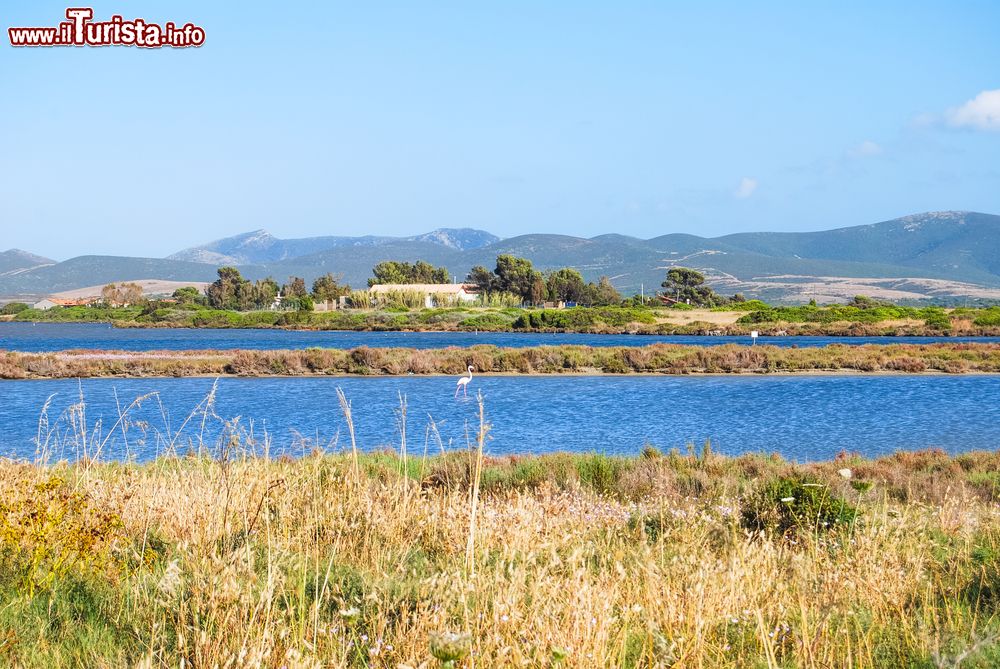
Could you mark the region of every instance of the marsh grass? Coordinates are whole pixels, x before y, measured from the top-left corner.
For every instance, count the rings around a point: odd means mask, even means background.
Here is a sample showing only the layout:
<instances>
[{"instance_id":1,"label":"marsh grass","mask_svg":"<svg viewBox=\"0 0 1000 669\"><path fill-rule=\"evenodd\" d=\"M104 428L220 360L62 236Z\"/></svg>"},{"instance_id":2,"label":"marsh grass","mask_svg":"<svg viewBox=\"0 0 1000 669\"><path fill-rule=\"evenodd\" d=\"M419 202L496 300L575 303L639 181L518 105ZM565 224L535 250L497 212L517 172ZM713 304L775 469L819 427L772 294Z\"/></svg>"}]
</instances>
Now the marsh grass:
<instances>
[{"instance_id":1,"label":"marsh grass","mask_svg":"<svg viewBox=\"0 0 1000 669\"><path fill-rule=\"evenodd\" d=\"M989 667L1000 661L997 639L1000 598L1000 512L993 477L1000 465L997 453L902 453L873 461L846 454L831 462L796 465L765 454L726 458L709 450L615 458L596 453L491 458L487 409L482 405L467 448L445 451L429 418L421 449L407 445L403 426L399 450L367 453L362 443L314 447L299 458L275 457L236 423L215 416L209 400L178 429L161 431L179 441L189 434L193 449L161 449L159 458L144 464L103 460L0 462L0 665L16 667L418 667L453 666L620 667ZM849 523L803 524L793 533L746 526L743 511L776 495L797 496L805 483L822 487L821 500L843 501L857 510ZM95 427L77 419L78 435L49 435L48 455L78 452L55 441L94 444ZM210 443L196 442L214 420L230 426ZM129 413L126 404L114 433L120 438ZM405 398L401 398L396 424L407 422ZM341 407L350 423L350 401L341 396Z\"/></svg>"},{"instance_id":2,"label":"marsh grass","mask_svg":"<svg viewBox=\"0 0 1000 669\"><path fill-rule=\"evenodd\" d=\"M706 347L664 344L630 347L595 347L571 345L505 348L487 345L426 350L422 349L361 347L348 350L338 349L147 352L93 351L46 353L0 352L0 378L14 379L33 378L128 377L216 375L260 376L462 374L470 363L481 373L514 374L589 374L794 373L798 372L985 373L1000 373L1000 343L939 343L935 344L802 347L744 346L733 344Z\"/></svg>"}]
</instances>

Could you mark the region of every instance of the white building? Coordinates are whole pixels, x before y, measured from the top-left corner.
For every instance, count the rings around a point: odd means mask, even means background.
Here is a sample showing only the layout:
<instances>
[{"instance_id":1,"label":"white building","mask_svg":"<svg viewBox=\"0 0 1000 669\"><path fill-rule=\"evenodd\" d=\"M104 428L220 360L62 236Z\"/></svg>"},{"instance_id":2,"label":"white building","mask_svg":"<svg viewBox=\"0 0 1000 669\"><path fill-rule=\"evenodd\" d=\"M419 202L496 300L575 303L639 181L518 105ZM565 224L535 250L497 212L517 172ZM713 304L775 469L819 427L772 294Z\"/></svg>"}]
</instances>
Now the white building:
<instances>
[{"instance_id":1,"label":"white building","mask_svg":"<svg viewBox=\"0 0 1000 669\"><path fill-rule=\"evenodd\" d=\"M34 309L43 310L47 310L55 307L86 306L92 303L94 298L71 299L48 297L37 302L32 305Z\"/></svg>"}]
</instances>

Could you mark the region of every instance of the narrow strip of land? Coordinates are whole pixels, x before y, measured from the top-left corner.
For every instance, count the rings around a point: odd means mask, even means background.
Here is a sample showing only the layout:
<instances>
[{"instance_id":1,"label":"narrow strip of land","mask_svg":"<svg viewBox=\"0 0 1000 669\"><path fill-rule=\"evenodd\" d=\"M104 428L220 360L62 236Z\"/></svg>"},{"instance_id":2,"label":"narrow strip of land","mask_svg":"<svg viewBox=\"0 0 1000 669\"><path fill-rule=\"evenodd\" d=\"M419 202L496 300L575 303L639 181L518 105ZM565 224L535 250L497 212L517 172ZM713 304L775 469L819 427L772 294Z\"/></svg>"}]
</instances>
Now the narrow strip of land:
<instances>
[{"instance_id":1,"label":"narrow strip of land","mask_svg":"<svg viewBox=\"0 0 1000 669\"><path fill-rule=\"evenodd\" d=\"M949 374L1000 373L1000 343L939 343L919 344L808 347L802 348L726 345L708 347L662 344L639 347L594 347L571 345L510 348L487 346L436 349L382 348L218 351L214 350L136 352L118 351L65 351L49 353L0 352L0 379L56 379L61 378L226 376L315 376L348 375L370 376L463 374L470 364L478 374L531 375L558 374L659 374L904 373L945 373Z\"/></svg>"}]
</instances>

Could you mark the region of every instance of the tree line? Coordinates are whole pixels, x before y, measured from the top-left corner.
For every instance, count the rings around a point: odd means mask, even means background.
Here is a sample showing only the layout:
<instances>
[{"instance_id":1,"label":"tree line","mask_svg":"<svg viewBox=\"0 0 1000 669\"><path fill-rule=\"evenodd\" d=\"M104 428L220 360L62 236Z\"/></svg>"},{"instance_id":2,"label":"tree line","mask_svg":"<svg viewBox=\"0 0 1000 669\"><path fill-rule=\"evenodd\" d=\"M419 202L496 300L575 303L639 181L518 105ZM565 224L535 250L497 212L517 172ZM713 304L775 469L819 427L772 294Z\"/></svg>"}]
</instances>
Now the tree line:
<instances>
[{"instance_id":1,"label":"tree line","mask_svg":"<svg viewBox=\"0 0 1000 669\"><path fill-rule=\"evenodd\" d=\"M596 282L587 282L578 270L568 267L547 271L537 270L530 260L509 254L498 255L493 270L481 265L473 267L464 280L486 298L498 294L510 294L527 303L564 302L590 306L609 306L623 304L622 296L605 275ZM268 309L277 304L276 299L280 294L281 309L313 310L315 302L332 301L351 293L351 287L330 273L317 278L309 288L303 278L295 277L280 285L271 277L254 281L244 278L236 267L222 267L217 270L218 278L201 293L192 287L178 289L172 297L182 304L198 303L217 309L244 311ZM675 267L668 270L665 281L661 284L663 301L694 306L711 307L745 300L741 294L728 297L719 294L706 284L704 275L694 269ZM419 260L414 263L402 261L384 261L375 265L367 286L385 284L444 284L452 281L448 269ZM111 303L131 303L135 293L123 285L106 287L105 301ZM638 304L638 296L624 302Z\"/></svg>"},{"instance_id":2,"label":"tree line","mask_svg":"<svg viewBox=\"0 0 1000 669\"><path fill-rule=\"evenodd\" d=\"M491 270L483 266L474 266L467 276L466 281L475 286L480 293L488 296L494 293L503 292L515 294L526 302L536 304L548 301L562 301L594 306L607 306L621 303L621 296L607 277L601 277L597 283L587 283L578 271L569 267L546 272L536 270L530 260L507 254L497 256L495 269Z\"/></svg>"},{"instance_id":3,"label":"tree line","mask_svg":"<svg viewBox=\"0 0 1000 669\"><path fill-rule=\"evenodd\" d=\"M217 270L218 278L201 293L194 287L181 288L174 292L173 298L182 304L201 304L217 309L244 311L269 309L277 304L283 309L312 310L317 302L325 302L350 293L350 286L340 284L338 278L329 273L317 278L309 289L302 277L290 277L286 283L280 285L271 276L254 282L243 277L236 267L222 267ZM275 300L280 294L280 303Z\"/></svg>"}]
</instances>

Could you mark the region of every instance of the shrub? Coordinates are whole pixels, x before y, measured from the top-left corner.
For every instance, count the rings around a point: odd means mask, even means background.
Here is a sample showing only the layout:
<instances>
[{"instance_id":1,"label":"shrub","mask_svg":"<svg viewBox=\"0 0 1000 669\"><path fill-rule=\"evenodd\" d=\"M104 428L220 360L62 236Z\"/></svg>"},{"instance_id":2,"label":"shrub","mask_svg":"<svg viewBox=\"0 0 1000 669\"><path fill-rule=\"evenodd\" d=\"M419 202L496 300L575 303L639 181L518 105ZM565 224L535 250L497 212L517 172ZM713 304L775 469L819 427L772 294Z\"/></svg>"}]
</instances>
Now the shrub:
<instances>
[{"instance_id":1,"label":"shrub","mask_svg":"<svg viewBox=\"0 0 1000 669\"><path fill-rule=\"evenodd\" d=\"M605 307L591 308L576 307L562 310L549 309L532 311L522 314L513 324L513 329L538 329L579 330L601 324L614 327L620 327L633 323L655 324L656 319L648 309L613 307Z\"/></svg>"},{"instance_id":2,"label":"shrub","mask_svg":"<svg viewBox=\"0 0 1000 669\"><path fill-rule=\"evenodd\" d=\"M978 326L1000 326L1000 307L992 307L981 310L974 320L974 324Z\"/></svg>"},{"instance_id":3,"label":"shrub","mask_svg":"<svg viewBox=\"0 0 1000 669\"><path fill-rule=\"evenodd\" d=\"M857 509L835 496L828 486L801 474L778 477L766 483L744 501L741 517L743 527L754 531L784 534L805 530L820 531L851 523L857 515Z\"/></svg>"},{"instance_id":4,"label":"shrub","mask_svg":"<svg viewBox=\"0 0 1000 669\"><path fill-rule=\"evenodd\" d=\"M925 324L932 329L944 331L952 329L951 321L947 314L942 309L925 309Z\"/></svg>"},{"instance_id":5,"label":"shrub","mask_svg":"<svg viewBox=\"0 0 1000 669\"><path fill-rule=\"evenodd\" d=\"M1000 605L1000 554L996 542L996 537L983 537L972 549L970 557L976 568L962 591L962 595L968 602L989 612L995 613Z\"/></svg>"},{"instance_id":6,"label":"shrub","mask_svg":"<svg viewBox=\"0 0 1000 669\"><path fill-rule=\"evenodd\" d=\"M511 322L505 317L496 313L485 313L462 320L458 325L464 329L470 329L492 331L509 330Z\"/></svg>"},{"instance_id":7,"label":"shrub","mask_svg":"<svg viewBox=\"0 0 1000 669\"><path fill-rule=\"evenodd\" d=\"M577 472L582 485L591 489L600 494L607 494L614 490L621 474L626 465L621 459L595 453L578 458L576 464Z\"/></svg>"},{"instance_id":8,"label":"shrub","mask_svg":"<svg viewBox=\"0 0 1000 669\"><path fill-rule=\"evenodd\" d=\"M756 311L767 310L771 308L767 303L757 299L741 302L730 302L724 305L712 308L712 311L718 311L722 312L729 311Z\"/></svg>"},{"instance_id":9,"label":"shrub","mask_svg":"<svg viewBox=\"0 0 1000 669\"><path fill-rule=\"evenodd\" d=\"M29 305L22 302L11 302L4 305L0 310L0 314L5 315L14 315L26 310L29 309Z\"/></svg>"}]
</instances>

